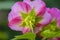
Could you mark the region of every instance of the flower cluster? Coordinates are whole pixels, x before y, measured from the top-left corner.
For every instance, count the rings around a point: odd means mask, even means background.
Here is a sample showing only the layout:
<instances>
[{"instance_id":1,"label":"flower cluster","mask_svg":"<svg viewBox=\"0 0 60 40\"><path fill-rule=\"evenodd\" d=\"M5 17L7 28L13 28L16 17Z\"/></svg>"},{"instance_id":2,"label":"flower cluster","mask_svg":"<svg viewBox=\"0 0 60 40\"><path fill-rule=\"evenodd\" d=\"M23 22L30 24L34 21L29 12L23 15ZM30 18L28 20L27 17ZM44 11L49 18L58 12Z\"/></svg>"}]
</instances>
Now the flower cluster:
<instances>
[{"instance_id":1,"label":"flower cluster","mask_svg":"<svg viewBox=\"0 0 60 40\"><path fill-rule=\"evenodd\" d=\"M60 37L60 33L59 35L60 31L60 10L59 9L54 7L52 8L47 8L45 2L42 0L33 0L35 1L27 0L23 0L23 2L17 2L13 5L9 14L8 17L9 24L8 24L11 29L13 30L20 31L24 34L28 32L31 32L36 33L40 32L41 36L44 37L49 38L47 39L52 38L54 40L59 40L55 38L57 38ZM58 35L57 36L57 34L58 34ZM48 37L48 35L49 35L49 36Z\"/></svg>"}]
</instances>

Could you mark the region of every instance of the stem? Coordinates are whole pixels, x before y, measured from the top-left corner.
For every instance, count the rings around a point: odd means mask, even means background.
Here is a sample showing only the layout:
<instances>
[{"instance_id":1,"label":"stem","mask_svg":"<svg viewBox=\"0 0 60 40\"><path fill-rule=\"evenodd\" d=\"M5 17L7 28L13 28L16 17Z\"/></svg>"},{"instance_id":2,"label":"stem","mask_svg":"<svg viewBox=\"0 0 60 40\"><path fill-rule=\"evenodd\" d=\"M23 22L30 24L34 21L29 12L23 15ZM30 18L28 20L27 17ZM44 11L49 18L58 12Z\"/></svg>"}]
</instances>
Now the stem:
<instances>
[{"instance_id":1,"label":"stem","mask_svg":"<svg viewBox=\"0 0 60 40\"><path fill-rule=\"evenodd\" d=\"M34 32L33 27L31 26L30 27L33 34Z\"/></svg>"},{"instance_id":2,"label":"stem","mask_svg":"<svg viewBox=\"0 0 60 40\"><path fill-rule=\"evenodd\" d=\"M34 32L32 25L33 25L31 21L30 22L30 27L33 34Z\"/></svg>"}]
</instances>

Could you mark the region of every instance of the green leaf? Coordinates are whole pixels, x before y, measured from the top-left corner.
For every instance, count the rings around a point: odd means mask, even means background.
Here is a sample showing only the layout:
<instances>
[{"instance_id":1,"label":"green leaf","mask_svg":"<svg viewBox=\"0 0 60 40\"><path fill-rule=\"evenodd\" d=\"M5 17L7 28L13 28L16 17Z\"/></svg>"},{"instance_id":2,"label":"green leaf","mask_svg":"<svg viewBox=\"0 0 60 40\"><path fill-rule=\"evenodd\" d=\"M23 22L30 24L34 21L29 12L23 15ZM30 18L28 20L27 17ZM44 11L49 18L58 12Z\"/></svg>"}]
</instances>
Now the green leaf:
<instances>
[{"instance_id":1,"label":"green leaf","mask_svg":"<svg viewBox=\"0 0 60 40\"><path fill-rule=\"evenodd\" d=\"M36 34L35 34L31 32L27 33L23 35L22 35L15 36L15 38L11 40L17 40L26 39L31 40L35 40Z\"/></svg>"}]
</instances>

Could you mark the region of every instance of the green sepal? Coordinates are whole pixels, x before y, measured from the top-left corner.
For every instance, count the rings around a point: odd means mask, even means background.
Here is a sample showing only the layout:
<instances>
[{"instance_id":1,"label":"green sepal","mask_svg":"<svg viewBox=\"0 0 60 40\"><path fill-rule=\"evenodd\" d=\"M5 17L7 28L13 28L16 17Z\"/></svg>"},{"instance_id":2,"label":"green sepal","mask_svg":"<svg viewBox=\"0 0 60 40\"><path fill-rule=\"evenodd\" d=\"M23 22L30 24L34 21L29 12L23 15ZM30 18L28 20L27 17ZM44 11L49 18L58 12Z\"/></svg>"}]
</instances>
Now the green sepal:
<instances>
[{"instance_id":1,"label":"green sepal","mask_svg":"<svg viewBox=\"0 0 60 40\"><path fill-rule=\"evenodd\" d=\"M44 31L40 34L44 37L49 38L53 38L56 34L57 33L49 30L46 30Z\"/></svg>"},{"instance_id":2,"label":"green sepal","mask_svg":"<svg viewBox=\"0 0 60 40\"><path fill-rule=\"evenodd\" d=\"M22 12L21 14L23 19L22 23L20 25L24 27L27 26L31 29L32 33L34 30L33 29L35 28L37 23L41 20L41 18L37 16L33 8L28 14Z\"/></svg>"},{"instance_id":3,"label":"green sepal","mask_svg":"<svg viewBox=\"0 0 60 40\"><path fill-rule=\"evenodd\" d=\"M44 28L42 30L41 34L43 37L50 38L56 37L60 37L60 29L58 29L56 25L56 21L54 21L48 25Z\"/></svg>"},{"instance_id":4,"label":"green sepal","mask_svg":"<svg viewBox=\"0 0 60 40\"><path fill-rule=\"evenodd\" d=\"M28 14L21 12L22 18L25 19L28 15Z\"/></svg>"},{"instance_id":5,"label":"green sepal","mask_svg":"<svg viewBox=\"0 0 60 40\"><path fill-rule=\"evenodd\" d=\"M37 16L35 18L35 23L38 23L41 19L42 21L42 18Z\"/></svg>"},{"instance_id":6,"label":"green sepal","mask_svg":"<svg viewBox=\"0 0 60 40\"><path fill-rule=\"evenodd\" d=\"M15 38L11 40L17 40L26 39L31 40L35 40L36 34L32 33L33 32L28 32L28 33L21 35L15 36Z\"/></svg>"},{"instance_id":7,"label":"green sepal","mask_svg":"<svg viewBox=\"0 0 60 40\"><path fill-rule=\"evenodd\" d=\"M41 33L43 37L50 38L56 37L60 37L60 31L54 32L55 31L46 30Z\"/></svg>"},{"instance_id":8,"label":"green sepal","mask_svg":"<svg viewBox=\"0 0 60 40\"><path fill-rule=\"evenodd\" d=\"M32 21L33 18L35 21L36 14L33 8L30 13L29 14L29 15Z\"/></svg>"},{"instance_id":9,"label":"green sepal","mask_svg":"<svg viewBox=\"0 0 60 40\"><path fill-rule=\"evenodd\" d=\"M31 26L35 27L35 24L39 22L42 18L41 18L35 15L37 14L35 12L33 8L29 13L25 13L21 12L22 17L23 19L23 23L22 21L21 25L26 26ZM30 20L32 22L30 23ZM31 24L32 24L33 25L29 25Z\"/></svg>"}]
</instances>

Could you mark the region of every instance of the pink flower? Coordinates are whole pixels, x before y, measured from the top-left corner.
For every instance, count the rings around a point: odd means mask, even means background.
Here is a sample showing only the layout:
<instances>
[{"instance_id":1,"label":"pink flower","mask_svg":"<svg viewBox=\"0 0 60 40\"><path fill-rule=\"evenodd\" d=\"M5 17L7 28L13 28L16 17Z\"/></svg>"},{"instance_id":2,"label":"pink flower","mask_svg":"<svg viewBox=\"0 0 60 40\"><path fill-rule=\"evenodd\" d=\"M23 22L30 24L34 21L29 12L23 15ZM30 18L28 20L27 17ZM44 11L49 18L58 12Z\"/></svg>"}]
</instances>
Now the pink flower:
<instances>
[{"instance_id":1,"label":"pink flower","mask_svg":"<svg viewBox=\"0 0 60 40\"><path fill-rule=\"evenodd\" d=\"M48 12L50 13L54 20L52 21L56 21L57 28L60 29L60 10L58 8L52 7L54 8L48 8ZM55 37L53 38L51 39L53 40L60 40L60 37ZM50 40L49 38L48 40Z\"/></svg>"},{"instance_id":2,"label":"pink flower","mask_svg":"<svg viewBox=\"0 0 60 40\"><path fill-rule=\"evenodd\" d=\"M51 8L50 11L50 13L52 16L57 22L57 27L60 28L60 10L57 8Z\"/></svg>"},{"instance_id":3,"label":"pink flower","mask_svg":"<svg viewBox=\"0 0 60 40\"><path fill-rule=\"evenodd\" d=\"M36 16L41 17L42 17L42 20L38 22L39 24L40 25L35 27L38 28L36 27L41 27L48 24L51 20L52 18L50 14L47 10L45 4L42 0L36 0L32 1L28 0L24 0L23 2L17 2L12 6L11 11L8 16L9 24L9 26L12 30L21 31L24 33L31 31L31 29L27 26L21 27L20 24L21 24L23 20L21 14L21 12L28 14L29 14L30 11L34 8L35 13L36 11Z\"/></svg>"},{"instance_id":4,"label":"pink flower","mask_svg":"<svg viewBox=\"0 0 60 40\"><path fill-rule=\"evenodd\" d=\"M51 9L52 11L55 10L53 13L55 13L55 16L54 17L56 18L57 24L58 29L60 29L60 10L57 8L53 8ZM60 40L60 37L58 38L58 37L54 39L56 40Z\"/></svg>"}]
</instances>

